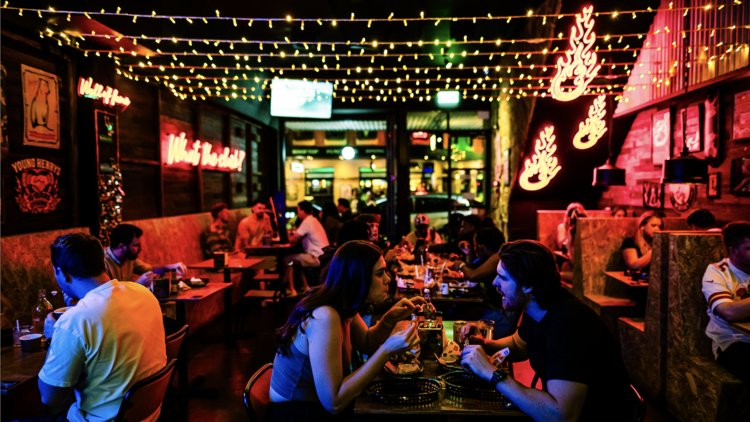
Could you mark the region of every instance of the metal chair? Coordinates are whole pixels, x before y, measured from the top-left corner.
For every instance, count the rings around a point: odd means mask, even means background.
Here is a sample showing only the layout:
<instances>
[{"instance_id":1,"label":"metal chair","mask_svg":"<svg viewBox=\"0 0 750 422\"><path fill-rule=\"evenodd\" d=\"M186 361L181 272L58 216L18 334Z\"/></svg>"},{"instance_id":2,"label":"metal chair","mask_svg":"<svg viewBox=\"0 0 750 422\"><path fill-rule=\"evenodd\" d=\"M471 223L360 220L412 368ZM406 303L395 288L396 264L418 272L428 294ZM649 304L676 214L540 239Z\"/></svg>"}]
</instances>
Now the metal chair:
<instances>
[{"instance_id":1,"label":"metal chair","mask_svg":"<svg viewBox=\"0 0 750 422\"><path fill-rule=\"evenodd\" d=\"M631 384L631 388L634 394L634 398L635 408L636 409L634 417L634 422L643 422L645 419L647 406L645 401L643 397L633 384Z\"/></svg>"},{"instance_id":2,"label":"metal chair","mask_svg":"<svg viewBox=\"0 0 750 422\"><path fill-rule=\"evenodd\" d=\"M273 364L269 363L259 369L249 380L244 390L243 398L246 411L251 422L260 422L265 420L270 400L270 386Z\"/></svg>"},{"instance_id":3,"label":"metal chair","mask_svg":"<svg viewBox=\"0 0 750 422\"><path fill-rule=\"evenodd\" d=\"M142 380L135 383L128 391L124 397L117 415L114 422L136 422L144 420L157 411L162 403L174 369L176 359L173 359L162 369L156 373Z\"/></svg>"}]
</instances>

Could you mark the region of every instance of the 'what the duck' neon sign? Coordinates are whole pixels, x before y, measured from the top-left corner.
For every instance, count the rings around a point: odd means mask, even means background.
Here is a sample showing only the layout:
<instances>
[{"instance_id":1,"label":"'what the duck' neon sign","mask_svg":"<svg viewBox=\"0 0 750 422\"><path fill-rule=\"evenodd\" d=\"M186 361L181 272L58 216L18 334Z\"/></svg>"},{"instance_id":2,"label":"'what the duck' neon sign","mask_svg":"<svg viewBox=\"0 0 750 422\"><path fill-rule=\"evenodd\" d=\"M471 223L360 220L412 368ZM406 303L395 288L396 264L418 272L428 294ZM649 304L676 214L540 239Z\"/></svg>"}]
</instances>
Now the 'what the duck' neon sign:
<instances>
[{"instance_id":1,"label":"'what the duck' neon sign","mask_svg":"<svg viewBox=\"0 0 750 422\"><path fill-rule=\"evenodd\" d=\"M168 142L167 165L172 165L184 163L188 163L194 166L200 165L205 168L213 168L219 170L234 171L241 172L243 163L246 155L245 151L235 149L233 153L226 146L221 153L217 152L212 152L213 146L209 143L196 140L189 145L184 131L178 137L170 133Z\"/></svg>"},{"instance_id":2,"label":"'what the duck' neon sign","mask_svg":"<svg viewBox=\"0 0 750 422\"><path fill-rule=\"evenodd\" d=\"M78 95L84 97L102 101L105 106L114 107L117 105L123 105L123 111L132 103L129 97L119 95L119 91L117 89L110 87L106 87L103 85L98 83L94 83L93 78L84 79L83 77L80 77L78 87Z\"/></svg>"}]
</instances>

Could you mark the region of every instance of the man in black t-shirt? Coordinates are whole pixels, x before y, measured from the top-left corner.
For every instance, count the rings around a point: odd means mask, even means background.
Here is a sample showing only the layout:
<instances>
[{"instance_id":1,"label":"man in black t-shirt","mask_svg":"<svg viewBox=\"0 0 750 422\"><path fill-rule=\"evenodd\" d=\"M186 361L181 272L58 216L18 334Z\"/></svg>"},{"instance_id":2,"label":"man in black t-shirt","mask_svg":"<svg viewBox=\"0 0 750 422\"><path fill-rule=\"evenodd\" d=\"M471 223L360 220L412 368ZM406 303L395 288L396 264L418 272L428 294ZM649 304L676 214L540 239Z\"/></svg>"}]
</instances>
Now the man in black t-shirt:
<instances>
[{"instance_id":1,"label":"man in black t-shirt","mask_svg":"<svg viewBox=\"0 0 750 422\"><path fill-rule=\"evenodd\" d=\"M467 326L465 334L470 335L471 345L466 347L462 354L463 367L496 385L498 390L536 421L558 420L575 421L624 421L632 419L632 395L625 366L611 340L610 334L596 313L560 286L560 277L553 254L538 241L521 240L505 244L501 249L497 275L493 284L502 295L503 309L511 311L525 311L519 330L511 336L498 340L486 340L477 335L477 326ZM487 357L506 347L511 351L506 360L514 361L530 360L531 366L542 381L543 390L526 387L493 367Z\"/></svg>"}]
</instances>

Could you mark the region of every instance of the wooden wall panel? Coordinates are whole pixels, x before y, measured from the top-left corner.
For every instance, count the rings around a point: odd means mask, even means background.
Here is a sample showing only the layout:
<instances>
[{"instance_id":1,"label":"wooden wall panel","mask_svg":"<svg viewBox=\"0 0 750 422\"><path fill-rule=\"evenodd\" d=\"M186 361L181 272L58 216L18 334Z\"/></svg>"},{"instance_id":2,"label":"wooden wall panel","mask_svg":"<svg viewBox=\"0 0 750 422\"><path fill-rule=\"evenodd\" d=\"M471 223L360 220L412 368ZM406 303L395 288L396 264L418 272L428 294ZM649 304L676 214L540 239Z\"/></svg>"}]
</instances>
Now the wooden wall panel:
<instances>
[{"instance_id":1,"label":"wooden wall panel","mask_svg":"<svg viewBox=\"0 0 750 422\"><path fill-rule=\"evenodd\" d=\"M226 173L217 171L203 171L203 211L210 211L213 205L221 202L226 203L227 199L225 193L225 183L227 175Z\"/></svg>"},{"instance_id":2,"label":"wooden wall panel","mask_svg":"<svg viewBox=\"0 0 750 422\"><path fill-rule=\"evenodd\" d=\"M224 121L225 120L224 116L208 107L203 107L201 111L201 141L208 142L214 144L214 148L218 148L219 145L223 145Z\"/></svg>"},{"instance_id":3,"label":"wooden wall panel","mask_svg":"<svg viewBox=\"0 0 750 422\"><path fill-rule=\"evenodd\" d=\"M190 170L176 169L165 167L163 171L164 185L164 216L170 216L194 213L200 212L200 202L197 170Z\"/></svg>"},{"instance_id":4,"label":"wooden wall panel","mask_svg":"<svg viewBox=\"0 0 750 422\"><path fill-rule=\"evenodd\" d=\"M232 201L231 208L242 208L248 206L248 183L247 179L249 158L248 154L246 137L247 133L245 122L237 119L232 118L230 121L230 147L233 151L236 149L246 152L245 160L243 164L241 172L232 172L230 176L230 193Z\"/></svg>"},{"instance_id":5,"label":"wooden wall panel","mask_svg":"<svg viewBox=\"0 0 750 422\"><path fill-rule=\"evenodd\" d=\"M127 193L123 199L123 204L122 211L123 221L152 218L158 217L158 209L160 200L158 183L159 177L159 167L151 165L123 162L121 167L123 178L124 191Z\"/></svg>"},{"instance_id":6,"label":"wooden wall panel","mask_svg":"<svg viewBox=\"0 0 750 422\"><path fill-rule=\"evenodd\" d=\"M118 113L119 134L121 159L131 159L159 161L159 140L156 136L157 131L156 127L159 125L158 98L157 87L141 82L134 81L117 74L116 85L121 94L130 98L132 103L128 108Z\"/></svg>"}]
</instances>

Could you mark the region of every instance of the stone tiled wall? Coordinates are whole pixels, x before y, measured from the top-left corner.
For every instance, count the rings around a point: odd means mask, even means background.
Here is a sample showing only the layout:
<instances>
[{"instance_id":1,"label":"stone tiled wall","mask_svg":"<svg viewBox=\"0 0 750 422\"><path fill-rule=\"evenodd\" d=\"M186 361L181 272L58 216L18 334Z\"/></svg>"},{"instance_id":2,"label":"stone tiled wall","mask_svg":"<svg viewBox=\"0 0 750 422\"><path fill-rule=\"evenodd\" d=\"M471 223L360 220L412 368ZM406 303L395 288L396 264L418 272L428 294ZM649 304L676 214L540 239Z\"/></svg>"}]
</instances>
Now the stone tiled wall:
<instances>
[{"instance_id":1,"label":"stone tiled wall","mask_svg":"<svg viewBox=\"0 0 750 422\"><path fill-rule=\"evenodd\" d=\"M54 307L63 307L64 303L60 292L56 297L51 296L52 291L61 291L54 277L51 261L50 246L58 236L78 232L89 234L89 228L74 228L70 229L50 231L30 234L4 237L0 239L1 263L1 271L0 276L2 297L3 329L15 324L17 318L21 324L31 324L31 308L36 304L39 289L46 289L48 297Z\"/></svg>"}]
</instances>

